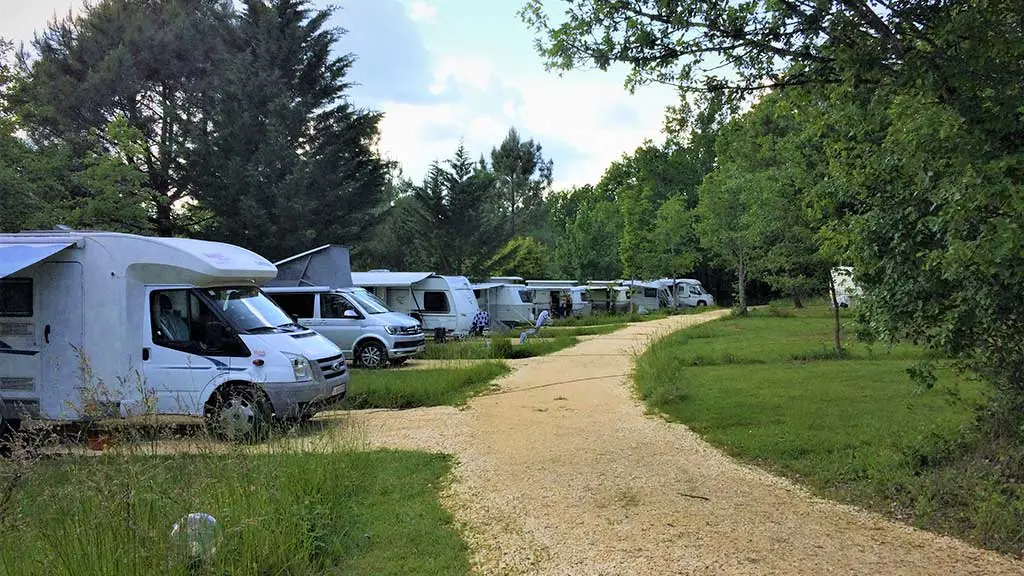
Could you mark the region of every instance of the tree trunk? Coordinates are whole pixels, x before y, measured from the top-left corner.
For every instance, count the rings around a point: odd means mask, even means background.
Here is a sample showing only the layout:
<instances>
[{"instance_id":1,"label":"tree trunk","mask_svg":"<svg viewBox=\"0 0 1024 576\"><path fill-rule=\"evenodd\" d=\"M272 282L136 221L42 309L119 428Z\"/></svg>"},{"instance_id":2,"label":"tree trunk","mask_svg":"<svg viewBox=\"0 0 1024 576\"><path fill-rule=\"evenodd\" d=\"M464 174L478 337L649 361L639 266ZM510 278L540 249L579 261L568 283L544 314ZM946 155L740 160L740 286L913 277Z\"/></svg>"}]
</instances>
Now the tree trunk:
<instances>
[{"instance_id":1,"label":"tree trunk","mask_svg":"<svg viewBox=\"0 0 1024 576\"><path fill-rule=\"evenodd\" d=\"M805 308L800 294L798 291L794 291L792 296L793 300L794 308L799 309Z\"/></svg>"},{"instance_id":2,"label":"tree trunk","mask_svg":"<svg viewBox=\"0 0 1024 576\"><path fill-rule=\"evenodd\" d=\"M738 283L739 315L743 316L747 315L747 302L745 290L746 277L747 273L745 260L741 259L738 269Z\"/></svg>"},{"instance_id":3,"label":"tree trunk","mask_svg":"<svg viewBox=\"0 0 1024 576\"><path fill-rule=\"evenodd\" d=\"M841 332L840 315L834 279L830 269L829 274L829 281L830 295L833 307L834 325L834 351L837 357L841 359L843 355Z\"/></svg>"}]
</instances>

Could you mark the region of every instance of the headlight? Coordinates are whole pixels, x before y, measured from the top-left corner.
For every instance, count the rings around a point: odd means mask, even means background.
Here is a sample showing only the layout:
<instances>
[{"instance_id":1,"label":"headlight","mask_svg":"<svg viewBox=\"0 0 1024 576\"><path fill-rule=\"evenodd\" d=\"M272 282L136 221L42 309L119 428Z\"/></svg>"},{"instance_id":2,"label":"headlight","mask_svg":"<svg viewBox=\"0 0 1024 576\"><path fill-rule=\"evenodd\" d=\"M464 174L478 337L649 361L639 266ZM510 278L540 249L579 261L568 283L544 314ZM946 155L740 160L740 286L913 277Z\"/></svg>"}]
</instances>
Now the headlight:
<instances>
[{"instance_id":1,"label":"headlight","mask_svg":"<svg viewBox=\"0 0 1024 576\"><path fill-rule=\"evenodd\" d=\"M397 326L385 326L385 329L388 334L392 335L396 335L401 333L401 327Z\"/></svg>"},{"instance_id":2,"label":"headlight","mask_svg":"<svg viewBox=\"0 0 1024 576\"><path fill-rule=\"evenodd\" d=\"M284 353L289 360L293 369L294 374L296 381L303 381L311 379L313 374L312 367L309 360L303 356L288 353Z\"/></svg>"}]
</instances>

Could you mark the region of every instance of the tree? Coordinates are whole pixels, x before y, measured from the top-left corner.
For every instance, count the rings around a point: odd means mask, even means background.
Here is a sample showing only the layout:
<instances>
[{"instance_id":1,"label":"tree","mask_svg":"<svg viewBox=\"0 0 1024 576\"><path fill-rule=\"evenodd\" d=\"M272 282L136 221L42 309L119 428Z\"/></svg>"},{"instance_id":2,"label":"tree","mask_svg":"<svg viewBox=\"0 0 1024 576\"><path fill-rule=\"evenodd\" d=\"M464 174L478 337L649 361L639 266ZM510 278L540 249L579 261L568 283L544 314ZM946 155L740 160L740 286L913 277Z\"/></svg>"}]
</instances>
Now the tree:
<instances>
[{"instance_id":1,"label":"tree","mask_svg":"<svg viewBox=\"0 0 1024 576\"><path fill-rule=\"evenodd\" d=\"M589 185L553 195L550 202L554 225L559 231L555 252L555 263L560 276L583 281L601 279L606 280L621 277L619 242L622 232L622 221L621 212L613 197L602 194Z\"/></svg>"},{"instance_id":2,"label":"tree","mask_svg":"<svg viewBox=\"0 0 1024 576\"><path fill-rule=\"evenodd\" d=\"M655 266L661 273L672 278L677 278L693 269L699 256L699 239L696 233L696 224L695 213L687 205L687 197L680 195L669 199L658 209L652 236L655 251L650 258L656 262Z\"/></svg>"},{"instance_id":3,"label":"tree","mask_svg":"<svg viewBox=\"0 0 1024 576\"><path fill-rule=\"evenodd\" d=\"M506 137L499 147L493 148L491 154L492 170L500 195L501 210L507 215L509 224L509 237L513 237L532 226L539 225L542 221L543 194L552 184L553 162L543 158L541 145L531 140L523 141L515 128L511 128Z\"/></svg>"},{"instance_id":4,"label":"tree","mask_svg":"<svg viewBox=\"0 0 1024 576\"><path fill-rule=\"evenodd\" d=\"M285 257L327 243L352 243L368 234L380 212L389 167L374 150L381 114L356 109L346 97L348 73L353 62L352 55L334 56L341 30L326 28L330 10L313 10L306 0L248 0L238 22L229 37L230 58L224 58L214 85L217 91L206 103L212 128L202 134L190 163L190 174L200 183L193 195L212 216L212 224L202 234L209 238L237 242L269 257Z\"/></svg>"},{"instance_id":5,"label":"tree","mask_svg":"<svg viewBox=\"0 0 1024 576\"><path fill-rule=\"evenodd\" d=\"M544 278L548 273L550 261L546 247L531 237L521 236L512 239L503 246L488 262L487 267L493 275L510 276L517 276L525 278Z\"/></svg>"},{"instance_id":6,"label":"tree","mask_svg":"<svg viewBox=\"0 0 1024 576\"><path fill-rule=\"evenodd\" d=\"M699 218L698 229L701 245L713 252L718 259L736 273L737 282L738 312L744 316L747 311L746 284L757 263L757 251L760 245L758 231L754 222L754 199L763 195L764 182L757 177L731 167L723 167L706 178L701 190L701 197L697 210Z\"/></svg>"},{"instance_id":7,"label":"tree","mask_svg":"<svg viewBox=\"0 0 1024 576\"><path fill-rule=\"evenodd\" d=\"M94 154L117 154L127 165L145 176L146 212L157 234L170 236L190 229L190 222L182 204L197 191L187 164L196 135L208 130L209 116L202 106L204 94L210 90L211 73L224 55L223 38L231 17L230 4L217 0L105 0L85 7L80 15L54 21L32 42L39 57L26 66L29 76L14 95L32 141L41 146L65 144L74 158L89 150ZM141 146L117 150L118 143L107 138L107 127L119 118L142 139Z\"/></svg>"}]
</instances>

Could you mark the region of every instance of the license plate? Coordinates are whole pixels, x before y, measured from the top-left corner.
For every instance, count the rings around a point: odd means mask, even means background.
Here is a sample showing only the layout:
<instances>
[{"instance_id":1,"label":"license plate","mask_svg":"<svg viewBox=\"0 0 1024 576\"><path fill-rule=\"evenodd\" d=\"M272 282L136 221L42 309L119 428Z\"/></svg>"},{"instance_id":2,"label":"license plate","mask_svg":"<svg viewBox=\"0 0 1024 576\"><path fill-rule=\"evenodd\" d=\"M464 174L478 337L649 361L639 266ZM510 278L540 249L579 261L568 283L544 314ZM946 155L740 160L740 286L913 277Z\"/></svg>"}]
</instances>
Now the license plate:
<instances>
[{"instance_id":1,"label":"license plate","mask_svg":"<svg viewBox=\"0 0 1024 576\"><path fill-rule=\"evenodd\" d=\"M345 385L340 385L333 387L331 395L333 396L336 395L340 394L345 391Z\"/></svg>"}]
</instances>

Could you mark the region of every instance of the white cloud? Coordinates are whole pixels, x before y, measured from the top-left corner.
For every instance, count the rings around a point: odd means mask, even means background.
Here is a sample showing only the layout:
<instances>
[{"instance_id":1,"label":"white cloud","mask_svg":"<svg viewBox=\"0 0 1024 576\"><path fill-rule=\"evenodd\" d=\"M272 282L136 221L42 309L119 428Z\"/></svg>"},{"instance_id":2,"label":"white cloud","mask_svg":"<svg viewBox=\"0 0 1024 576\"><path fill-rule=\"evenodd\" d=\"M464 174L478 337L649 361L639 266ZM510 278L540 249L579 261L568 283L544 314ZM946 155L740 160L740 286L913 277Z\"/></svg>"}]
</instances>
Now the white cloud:
<instances>
[{"instance_id":1,"label":"white cloud","mask_svg":"<svg viewBox=\"0 0 1024 576\"><path fill-rule=\"evenodd\" d=\"M3 0L3 5L0 20L0 37L13 41L17 47L23 41L27 47L33 37L35 32L43 30L48 23L56 18L66 17L68 13L77 14L82 8L83 0L33 0L29 1Z\"/></svg>"},{"instance_id":2,"label":"white cloud","mask_svg":"<svg viewBox=\"0 0 1024 576\"><path fill-rule=\"evenodd\" d=\"M423 0L414 0L409 4L408 13L410 19L415 22L433 23L436 22L438 10L435 6Z\"/></svg>"},{"instance_id":3,"label":"white cloud","mask_svg":"<svg viewBox=\"0 0 1024 576\"><path fill-rule=\"evenodd\" d=\"M631 96L622 86L619 76L596 73L573 73L560 77L540 72L518 77L504 77L485 59L473 56L446 56L438 59L434 69L433 94L453 96L453 102L434 105L383 104L385 119L382 125L381 149L404 165L407 175L418 180L432 160L449 158L461 137L474 156L486 154L502 140L510 127L515 126L525 138L532 138L544 147L545 156L555 162L555 186L563 187L597 182L609 164L642 144L645 139L659 140L666 105L676 102L674 91L663 87L646 87Z\"/></svg>"}]
</instances>

